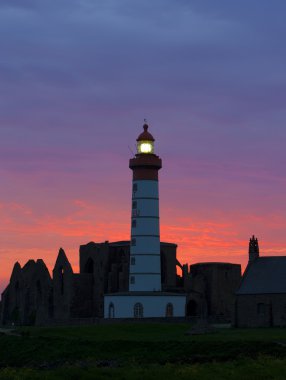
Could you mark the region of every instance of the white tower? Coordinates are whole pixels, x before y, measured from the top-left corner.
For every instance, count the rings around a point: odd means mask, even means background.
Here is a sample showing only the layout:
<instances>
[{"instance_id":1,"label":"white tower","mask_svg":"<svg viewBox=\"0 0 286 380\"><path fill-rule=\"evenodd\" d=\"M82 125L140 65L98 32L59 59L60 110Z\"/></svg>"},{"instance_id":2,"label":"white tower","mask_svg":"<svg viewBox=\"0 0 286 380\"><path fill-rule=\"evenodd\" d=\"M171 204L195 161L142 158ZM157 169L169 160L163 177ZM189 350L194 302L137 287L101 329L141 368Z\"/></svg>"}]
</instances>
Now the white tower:
<instances>
[{"instance_id":1,"label":"white tower","mask_svg":"<svg viewBox=\"0 0 286 380\"><path fill-rule=\"evenodd\" d=\"M133 171L132 194L131 236L130 262L129 291L161 291L160 243L159 206L158 172L162 165L161 159L154 153L154 138L148 131L148 124L143 124L144 132L140 134L137 140L137 153L135 157L130 159L129 166Z\"/></svg>"}]
</instances>

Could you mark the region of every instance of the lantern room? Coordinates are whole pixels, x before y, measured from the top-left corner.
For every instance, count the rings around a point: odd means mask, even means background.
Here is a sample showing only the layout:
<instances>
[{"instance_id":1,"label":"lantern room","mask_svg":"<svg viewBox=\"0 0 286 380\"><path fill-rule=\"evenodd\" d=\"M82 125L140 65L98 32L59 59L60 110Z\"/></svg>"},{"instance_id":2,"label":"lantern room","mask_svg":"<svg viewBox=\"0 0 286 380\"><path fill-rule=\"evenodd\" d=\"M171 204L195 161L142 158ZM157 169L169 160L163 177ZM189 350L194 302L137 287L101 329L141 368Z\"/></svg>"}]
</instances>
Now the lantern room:
<instances>
[{"instance_id":1,"label":"lantern room","mask_svg":"<svg viewBox=\"0 0 286 380\"><path fill-rule=\"evenodd\" d=\"M148 125L145 123L143 126L144 132L141 133L137 139L137 153L140 154L154 154L154 143L155 139L153 137L148 131Z\"/></svg>"}]
</instances>

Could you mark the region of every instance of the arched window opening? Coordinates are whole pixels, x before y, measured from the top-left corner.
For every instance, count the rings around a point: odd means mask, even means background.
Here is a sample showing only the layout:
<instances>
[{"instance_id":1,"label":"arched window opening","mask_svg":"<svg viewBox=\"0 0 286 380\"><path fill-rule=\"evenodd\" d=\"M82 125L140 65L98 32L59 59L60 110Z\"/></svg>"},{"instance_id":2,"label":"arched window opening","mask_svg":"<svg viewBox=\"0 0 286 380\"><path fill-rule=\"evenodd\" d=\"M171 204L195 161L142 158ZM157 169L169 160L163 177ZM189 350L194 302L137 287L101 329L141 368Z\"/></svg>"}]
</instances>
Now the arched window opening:
<instances>
[{"instance_id":1,"label":"arched window opening","mask_svg":"<svg viewBox=\"0 0 286 380\"><path fill-rule=\"evenodd\" d=\"M266 309L266 305L263 303L258 303L257 306L257 311L258 315L265 315Z\"/></svg>"},{"instance_id":2,"label":"arched window opening","mask_svg":"<svg viewBox=\"0 0 286 380\"><path fill-rule=\"evenodd\" d=\"M190 300L187 305L187 316L198 316L198 305L196 301L192 300Z\"/></svg>"},{"instance_id":3,"label":"arched window opening","mask_svg":"<svg viewBox=\"0 0 286 380\"><path fill-rule=\"evenodd\" d=\"M160 254L161 268L161 283L164 284L165 284L167 276L166 274L167 270L166 259L165 255L163 251L162 250Z\"/></svg>"},{"instance_id":4,"label":"arched window opening","mask_svg":"<svg viewBox=\"0 0 286 380\"><path fill-rule=\"evenodd\" d=\"M143 307L142 303L136 303L134 306L134 318L143 318Z\"/></svg>"},{"instance_id":5,"label":"arched window opening","mask_svg":"<svg viewBox=\"0 0 286 380\"><path fill-rule=\"evenodd\" d=\"M25 324L29 324L29 317L31 310L31 303L30 292L30 288L27 288L26 291L24 298L24 322Z\"/></svg>"},{"instance_id":6,"label":"arched window opening","mask_svg":"<svg viewBox=\"0 0 286 380\"><path fill-rule=\"evenodd\" d=\"M19 290L20 290L19 281L17 281L15 285L15 295L16 305L19 306L20 297Z\"/></svg>"},{"instance_id":7,"label":"arched window opening","mask_svg":"<svg viewBox=\"0 0 286 380\"><path fill-rule=\"evenodd\" d=\"M51 291L48 297L48 314L50 318L52 318L54 314L54 307L53 298L53 294Z\"/></svg>"},{"instance_id":8,"label":"arched window opening","mask_svg":"<svg viewBox=\"0 0 286 380\"><path fill-rule=\"evenodd\" d=\"M120 263L126 263L127 261L125 251L122 249L120 249L119 254L120 259Z\"/></svg>"},{"instance_id":9,"label":"arched window opening","mask_svg":"<svg viewBox=\"0 0 286 380\"><path fill-rule=\"evenodd\" d=\"M41 305L42 299L42 288L40 280L37 280L36 285L36 291L37 295L36 297L37 301L35 302L37 302L37 306L39 306L40 303Z\"/></svg>"},{"instance_id":10,"label":"arched window opening","mask_svg":"<svg viewBox=\"0 0 286 380\"><path fill-rule=\"evenodd\" d=\"M62 266L59 271L60 279L60 290L62 296L64 293L64 269Z\"/></svg>"},{"instance_id":11,"label":"arched window opening","mask_svg":"<svg viewBox=\"0 0 286 380\"><path fill-rule=\"evenodd\" d=\"M115 304L111 303L109 305L108 317L110 318L114 318L115 315L114 310L114 305Z\"/></svg>"},{"instance_id":12,"label":"arched window opening","mask_svg":"<svg viewBox=\"0 0 286 380\"><path fill-rule=\"evenodd\" d=\"M177 264L176 265L176 283L178 287L183 287L184 285L183 273L182 266L181 266Z\"/></svg>"},{"instance_id":13,"label":"arched window opening","mask_svg":"<svg viewBox=\"0 0 286 380\"><path fill-rule=\"evenodd\" d=\"M88 259L84 267L84 273L94 273L94 262L92 258L88 258Z\"/></svg>"},{"instance_id":14,"label":"arched window opening","mask_svg":"<svg viewBox=\"0 0 286 380\"><path fill-rule=\"evenodd\" d=\"M172 303L168 303L166 307L166 317L173 317L173 312L174 310L173 305Z\"/></svg>"}]
</instances>

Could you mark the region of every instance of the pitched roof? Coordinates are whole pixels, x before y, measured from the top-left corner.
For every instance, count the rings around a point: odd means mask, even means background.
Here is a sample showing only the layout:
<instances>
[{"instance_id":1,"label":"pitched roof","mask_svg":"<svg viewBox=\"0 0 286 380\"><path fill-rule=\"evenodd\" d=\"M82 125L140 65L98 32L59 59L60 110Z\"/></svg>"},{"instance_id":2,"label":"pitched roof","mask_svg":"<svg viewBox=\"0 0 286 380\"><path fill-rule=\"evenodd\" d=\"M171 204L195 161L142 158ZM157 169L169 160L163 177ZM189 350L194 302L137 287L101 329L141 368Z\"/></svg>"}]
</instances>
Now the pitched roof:
<instances>
[{"instance_id":1,"label":"pitched roof","mask_svg":"<svg viewBox=\"0 0 286 380\"><path fill-rule=\"evenodd\" d=\"M240 286L236 294L240 295L245 294L261 294L286 293L286 256L274 256L270 257L260 257L250 264L248 266L245 272Z\"/></svg>"}]
</instances>

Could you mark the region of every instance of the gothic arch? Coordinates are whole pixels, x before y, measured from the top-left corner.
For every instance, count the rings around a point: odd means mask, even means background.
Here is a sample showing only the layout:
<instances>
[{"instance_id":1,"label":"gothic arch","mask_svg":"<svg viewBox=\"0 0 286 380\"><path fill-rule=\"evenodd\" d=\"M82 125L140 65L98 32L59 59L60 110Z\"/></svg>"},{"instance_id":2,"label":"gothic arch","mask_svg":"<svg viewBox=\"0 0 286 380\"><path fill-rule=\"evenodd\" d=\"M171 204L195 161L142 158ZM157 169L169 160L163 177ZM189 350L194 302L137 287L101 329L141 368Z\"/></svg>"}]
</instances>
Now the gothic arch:
<instances>
[{"instance_id":1,"label":"gothic arch","mask_svg":"<svg viewBox=\"0 0 286 380\"><path fill-rule=\"evenodd\" d=\"M40 280L38 279L36 283L36 300L37 308L42 302L43 295L42 292L42 286Z\"/></svg>"},{"instance_id":2,"label":"gothic arch","mask_svg":"<svg viewBox=\"0 0 286 380\"><path fill-rule=\"evenodd\" d=\"M63 267L61 266L59 269L60 286L60 292L62 296L64 293L64 272L65 272Z\"/></svg>"},{"instance_id":3,"label":"gothic arch","mask_svg":"<svg viewBox=\"0 0 286 380\"><path fill-rule=\"evenodd\" d=\"M94 273L94 260L90 257L89 257L85 264L84 269L84 273Z\"/></svg>"},{"instance_id":4,"label":"gothic arch","mask_svg":"<svg viewBox=\"0 0 286 380\"><path fill-rule=\"evenodd\" d=\"M166 283L167 275L167 264L165 254L162 250L160 253L161 270L161 283L164 284Z\"/></svg>"},{"instance_id":5,"label":"gothic arch","mask_svg":"<svg viewBox=\"0 0 286 380\"><path fill-rule=\"evenodd\" d=\"M198 304L195 300L191 299L187 304L187 316L197 316L199 315L198 310Z\"/></svg>"},{"instance_id":6,"label":"gothic arch","mask_svg":"<svg viewBox=\"0 0 286 380\"><path fill-rule=\"evenodd\" d=\"M15 297L16 305L18 308L20 301L20 289L19 280L17 280L15 284Z\"/></svg>"}]
</instances>

